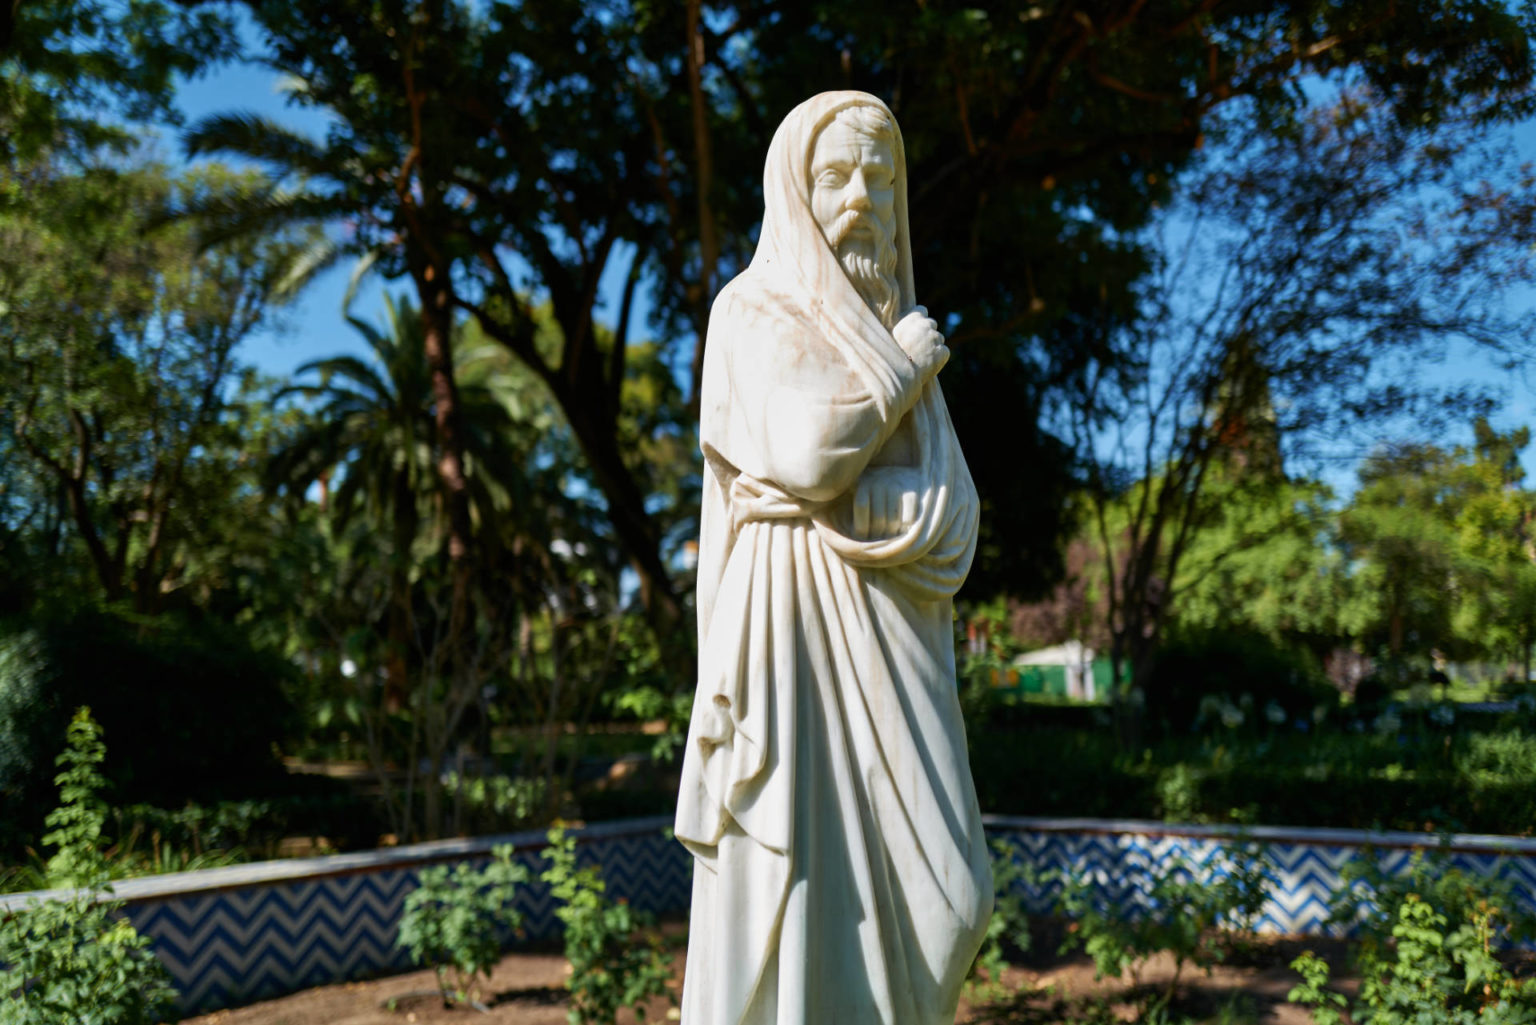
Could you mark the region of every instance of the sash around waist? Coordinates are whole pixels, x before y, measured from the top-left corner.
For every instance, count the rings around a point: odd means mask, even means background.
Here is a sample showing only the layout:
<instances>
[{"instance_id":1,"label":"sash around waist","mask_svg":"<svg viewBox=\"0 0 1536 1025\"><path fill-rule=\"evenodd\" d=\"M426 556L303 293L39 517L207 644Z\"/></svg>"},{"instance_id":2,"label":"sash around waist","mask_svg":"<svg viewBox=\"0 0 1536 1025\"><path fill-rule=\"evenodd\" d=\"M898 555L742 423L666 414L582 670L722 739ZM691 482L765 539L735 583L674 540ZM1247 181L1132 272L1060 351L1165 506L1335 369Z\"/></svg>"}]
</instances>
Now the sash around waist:
<instances>
[{"instance_id":1,"label":"sash around waist","mask_svg":"<svg viewBox=\"0 0 1536 1025\"><path fill-rule=\"evenodd\" d=\"M729 491L729 502L733 527L738 530L747 523L770 520L811 519L827 508L830 503L804 500L785 491L770 483L739 472L731 483Z\"/></svg>"}]
</instances>

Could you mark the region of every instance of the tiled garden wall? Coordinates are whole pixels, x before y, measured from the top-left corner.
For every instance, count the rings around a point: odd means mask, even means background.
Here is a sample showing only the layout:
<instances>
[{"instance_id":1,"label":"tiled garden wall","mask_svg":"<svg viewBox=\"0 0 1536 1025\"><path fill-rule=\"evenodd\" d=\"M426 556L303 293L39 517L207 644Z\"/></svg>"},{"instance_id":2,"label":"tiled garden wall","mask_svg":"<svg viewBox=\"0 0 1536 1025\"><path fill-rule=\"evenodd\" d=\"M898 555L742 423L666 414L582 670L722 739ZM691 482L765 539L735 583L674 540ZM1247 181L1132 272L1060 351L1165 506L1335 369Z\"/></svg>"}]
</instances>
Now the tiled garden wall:
<instances>
[{"instance_id":1,"label":"tiled garden wall","mask_svg":"<svg viewBox=\"0 0 1536 1025\"><path fill-rule=\"evenodd\" d=\"M1416 854L1430 849L1443 852L1453 866L1479 876L1496 875L1508 881L1524 908L1536 913L1536 839L1477 835L1428 836L1424 834L1268 827L1181 826L1142 821L985 817L992 838L1007 840L1021 861L1042 873L1054 870L1075 879L1088 879L1117 906L1129 909L1145 902L1150 881L1173 871L1187 871L1197 879L1223 874L1225 848L1257 844L1268 856L1272 867L1269 897L1257 926L1261 932L1296 935L1347 934L1349 927L1329 923L1329 897L1345 884L1344 867L1351 862L1373 857L1384 874L1407 873ZM1019 884L1027 911L1047 912L1060 884Z\"/></svg>"},{"instance_id":2,"label":"tiled garden wall","mask_svg":"<svg viewBox=\"0 0 1536 1025\"><path fill-rule=\"evenodd\" d=\"M136 929L152 938L155 951L173 975L184 1014L241 1004L302 988L406 969L410 961L393 945L402 905L421 867L486 858L494 844L512 842L535 878L544 865L542 831L299 860L271 862L124 881L115 889ZM1300 935L1325 932L1329 897L1342 883L1341 869L1354 858L1375 857L1387 872L1405 871L1416 851L1441 846L1457 866L1481 874L1498 874L1511 882L1524 904L1536 911L1536 839L1457 835L1442 841L1419 834L1255 827L1244 830L1131 821L988 817L990 836L1008 841L1020 859L1036 868L1089 878L1123 908L1143 901L1151 879L1185 865L1198 876L1220 871L1224 846L1247 843L1263 844L1277 871L1260 924L1263 931ZM690 857L666 832L669 817L612 822L576 831L580 863L601 865L610 893L650 912L685 911L690 893ZM554 903L542 883L532 882L519 895L525 933L533 940L555 933ZM1038 914L1050 909L1052 887L1022 887L1028 909ZM42 895L19 894L0 897L0 914Z\"/></svg>"},{"instance_id":3,"label":"tiled garden wall","mask_svg":"<svg viewBox=\"0 0 1536 1025\"><path fill-rule=\"evenodd\" d=\"M518 905L528 939L546 938L556 933L555 903L537 876L548 865L540 856L546 843L543 831L454 840L325 857L268 862L129 880L115 884L115 896L126 901L125 913L139 932L152 938L156 954L170 971L184 1015L238 1005L314 986L407 969L410 957L394 943L405 895L416 887L418 870L437 864L487 860L493 845L512 842L534 881L520 888ZM652 912L686 910L691 886L689 855L669 836L670 816L609 823L571 831L578 841L578 863L601 865L610 895ZM18 894L0 897L1 914L44 894Z\"/></svg>"}]
</instances>

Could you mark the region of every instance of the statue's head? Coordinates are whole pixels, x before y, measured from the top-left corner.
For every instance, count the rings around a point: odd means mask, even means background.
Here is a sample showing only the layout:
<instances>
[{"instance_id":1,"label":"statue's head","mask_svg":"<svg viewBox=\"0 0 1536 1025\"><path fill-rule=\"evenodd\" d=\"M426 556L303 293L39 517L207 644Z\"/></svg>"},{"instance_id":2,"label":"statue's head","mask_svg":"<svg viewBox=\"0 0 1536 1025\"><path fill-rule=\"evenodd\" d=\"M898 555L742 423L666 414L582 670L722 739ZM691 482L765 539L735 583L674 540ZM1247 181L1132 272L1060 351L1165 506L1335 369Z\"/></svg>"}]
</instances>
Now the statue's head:
<instances>
[{"instance_id":1,"label":"statue's head","mask_svg":"<svg viewBox=\"0 0 1536 1025\"><path fill-rule=\"evenodd\" d=\"M763 229L754 263L761 271L788 283L791 279L833 308L847 310L846 302L865 308L889 330L904 310L914 304L906 203L905 163L900 129L888 107L876 97L861 91L818 93L792 110L777 129L765 164Z\"/></svg>"},{"instance_id":2,"label":"statue's head","mask_svg":"<svg viewBox=\"0 0 1536 1025\"><path fill-rule=\"evenodd\" d=\"M899 290L895 276L897 262L895 205L897 169L895 125L885 108L872 105L858 104L843 107L818 131L810 157L808 190L811 213L855 288L887 326L894 324L899 304Z\"/></svg>"}]
</instances>

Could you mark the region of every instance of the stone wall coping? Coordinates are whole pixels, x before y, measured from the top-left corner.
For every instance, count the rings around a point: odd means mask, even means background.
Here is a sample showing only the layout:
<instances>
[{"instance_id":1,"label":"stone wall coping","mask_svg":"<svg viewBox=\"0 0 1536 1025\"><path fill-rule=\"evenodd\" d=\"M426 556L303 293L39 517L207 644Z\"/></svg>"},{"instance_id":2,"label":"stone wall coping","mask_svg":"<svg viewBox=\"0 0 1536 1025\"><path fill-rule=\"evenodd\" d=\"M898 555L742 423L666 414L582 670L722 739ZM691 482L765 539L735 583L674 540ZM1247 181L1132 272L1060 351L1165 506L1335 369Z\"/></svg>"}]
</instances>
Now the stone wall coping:
<instances>
[{"instance_id":1,"label":"stone wall coping","mask_svg":"<svg viewBox=\"0 0 1536 1025\"><path fill-rule=\"evenodd\" d=\"M544 829L467 838L456 838L343 854L261 862L114 881L112 898L136 902L361 873L453 862L489 854L493 846L510 843L520 851L540 850L548 845ZM1149 820L1040 817L985 815L981 818L988 830L1233 839L1328 846L1439 850L1492 855L1536 855L1536 838L1477 834L1436 834L1315 827L1254 826L1183 824ZM671 815L608 821L569 830L580 841L627 836L671 828ZM36 901L65 896L70 891L46 890L0 895L0 915Z\"/></svg>"},{"instance_id":2,"label":"stone wall coping","mask_svg":"<svg viewBox=\"0 0 1536 1025\"><path fill-rule=\"evenodd\" d=\"M135 902L353 874L424 866L488 855L494 846L510 843L520 851L540 850L547 846L546 829L464 838L456 838L342 854L268 861L113 881L111 898ZM662 831L671 827L673 816L656 816L603 822L568 830L580 842ZM0 895L0 914L25 907L32 902L69 895L69 890L43 890Z\"/></svg>"},{"instance_id":3,"label":"stone wall coping","mask_svg":"<svg viewBox=\"0 0 1536 1025\"><path fill-rule=\"evenodd\" d=\"M1149 820L1034 817L982 815L982 821L989 830L1007 829L1051 833L1083 833L1101 835L1132 834L1150 836L1176 836L1215 839L1244 839L1274 843L1431 850L1498 855L1536 855L1536 837L1475 834L1435 834L1400 831L1377 831L1322 827L1306 827L1181 824Z\"/></svg>"}]
</instances>

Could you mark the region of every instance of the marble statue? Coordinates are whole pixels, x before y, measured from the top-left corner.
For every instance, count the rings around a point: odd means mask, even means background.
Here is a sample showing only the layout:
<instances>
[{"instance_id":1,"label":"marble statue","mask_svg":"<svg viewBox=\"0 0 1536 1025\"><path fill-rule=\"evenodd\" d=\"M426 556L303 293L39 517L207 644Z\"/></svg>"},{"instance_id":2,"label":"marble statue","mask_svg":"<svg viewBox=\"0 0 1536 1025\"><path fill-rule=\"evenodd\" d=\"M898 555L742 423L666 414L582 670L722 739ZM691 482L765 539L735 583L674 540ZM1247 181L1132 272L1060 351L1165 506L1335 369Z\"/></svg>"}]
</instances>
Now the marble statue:
<instances>
[{"instance_id":1,"label":"marble statue","mask_svg":"<svg viewBox=\"0 0 1536 1025\"><path fill-rule=\"evenodd\" d=\"M976 544L978 501L936 377L949 355L938 326L914 300L904 154L899 128L886 105L868 93L832 91L793 109L775 133L765 165L765 216L754 260L716 297L707 330L700 440L705 460L697 593L701 673L682 770L675 834L696 858L682 1025L931 1025L954 1021L960 987L983 937L993 901L989 860L968 760L955 679L952 598L968 572Z\"/></svg>"}]
</instances>

